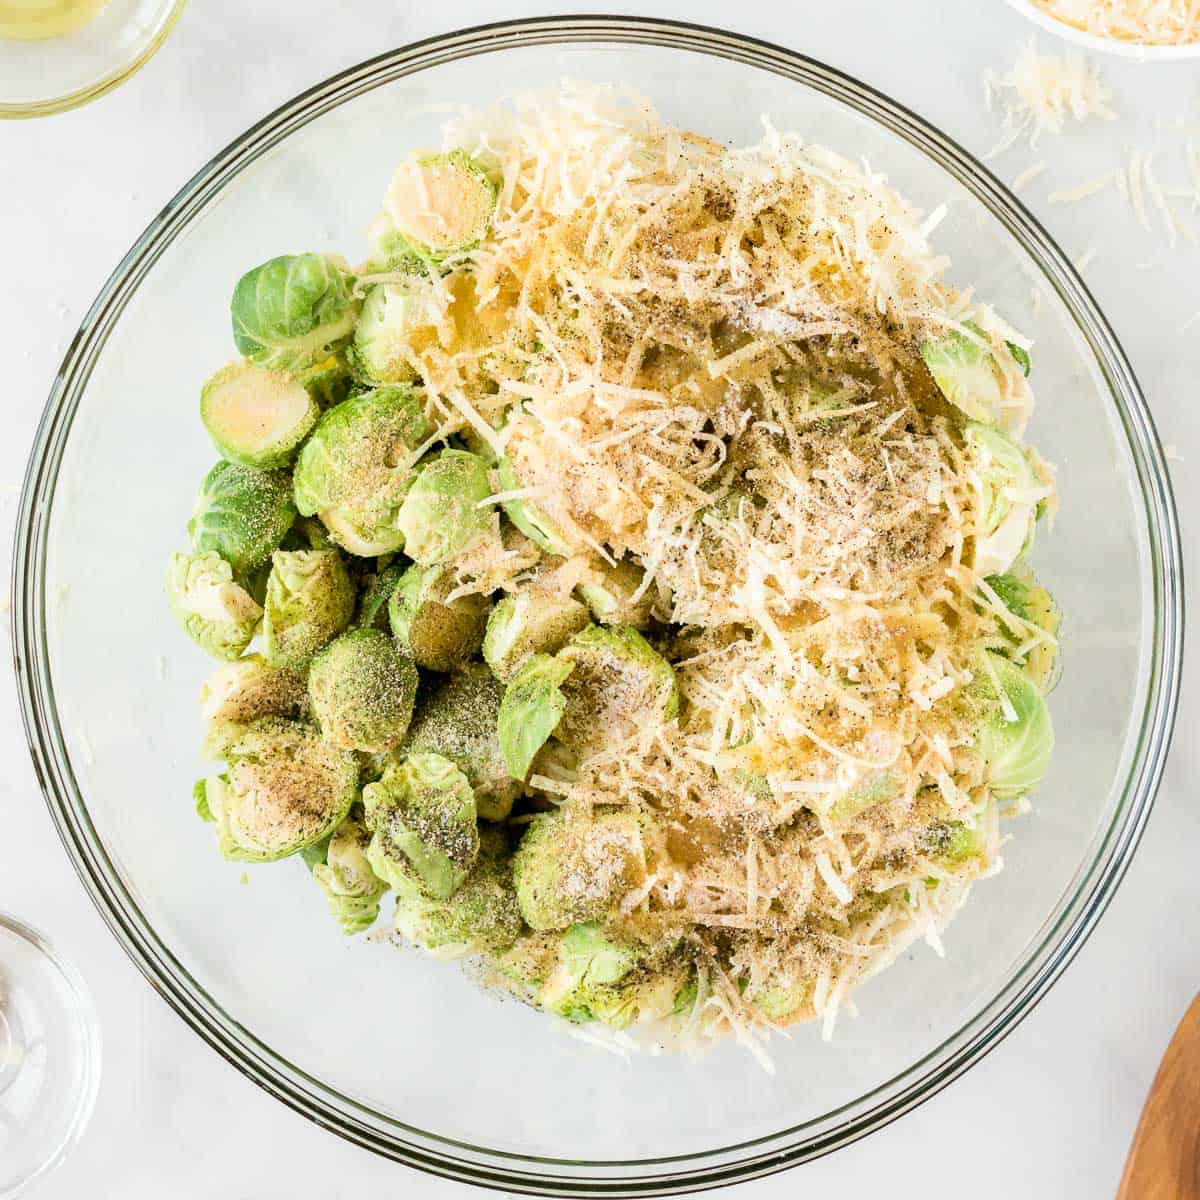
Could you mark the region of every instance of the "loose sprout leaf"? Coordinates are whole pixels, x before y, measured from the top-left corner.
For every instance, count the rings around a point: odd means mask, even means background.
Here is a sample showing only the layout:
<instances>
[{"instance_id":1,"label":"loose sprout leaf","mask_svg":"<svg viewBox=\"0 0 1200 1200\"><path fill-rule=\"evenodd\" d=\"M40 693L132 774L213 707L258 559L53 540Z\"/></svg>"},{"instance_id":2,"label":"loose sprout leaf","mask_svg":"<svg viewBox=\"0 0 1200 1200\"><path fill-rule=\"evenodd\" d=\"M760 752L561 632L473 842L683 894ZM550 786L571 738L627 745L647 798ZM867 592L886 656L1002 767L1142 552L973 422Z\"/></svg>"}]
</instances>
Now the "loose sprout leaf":
<instances>
[{"instance_id":1,"label":"loose sprout leaf","mask_svg":"<svg viewBox=\"0 0 1200 1200\"><path fill-rule=\"evenodd\" d=\"M357 312L352 275L332 257L311 253L274 258L247 272L236 284L231 304L234 340L240 354L264 366L288 370L298 370L325 360L352 332Z\"/></svg>"},{"instance_id":2,"label":"loose sprout leaf","mask_svg":"<svg viewBox=\"0 0 1200 1200\"><path fill-rule=\"evenodd\" d=\"M555 730L566 708L566 699L561 690L562 685L574 670L573 664L544 654L535 654L528 659L508 684L499 711L497 726L501 749L510 774L517 779L525 779L537 753Z\"/></svg>"},{"instance_id":3,"label":"loose sprout leaf","mask_svg":"<svg viewBox=\"0 0 1200 1200\"><path fill-rule=\"evenodd\" d=\"M208 380L202 389L200 407L202 420L219 452L230 461L264 469L286 466L315 425L319 414L318 404L299 380L283 372L269 370L251 363L234 363L225 367Z\"/></svg>"},{"instance_id":4,"label":"loose sprout leaf","mask_svg":"<svg viewBox=\"0 0 1200 1200\"><path fill-rule=\"evenodd\" d=\"M1031 359L1027 350L1011 341L1007 341L1006 345L1012 357L1021 369L1025 377L1029 377L1031 370Z\"/></svg>"},{"instance_id":5,"label":"loose sprout leaf","mask_svg":"<svg viewBox=\"0 0 1200 1200\"><path fill-rule=\"evenodd\" d=\"M204 479L187 527L195 553L215 552L228 562L237 576L251 573L266 563L292 525L297 512L292 501L291 475L285 471L266 471L222 461L216 464Z\"/></svg>"},{"instance_id":6,"label":"loose sprout leaf","mask_svg":"<svg viewBox=\"0 0 1200 1200\"><path fill-rule=\"evenodd\" d=\"M368 576L359 597L355 623L360 627L387 631L391 628L388 610L390 598L405 570L403 562L395 562Z\"/></svg>"},{"instance_id":7,"label":"loose sprout leaf","mask_svg":"<svg viewBox=\"0 0 1200 1200\"><path fill-rule=\"evenodd\" d=\"M614 565L599 560L591 566L587 575L578 586L578 593L597 622L604 625L622 625L642 630L649 626L655 597L651 589L643 587L644 571L637 563L629 559L622 559Z\"/></svg>"},{"instance_id":8,"label":"loose sprout leaf","mask_svg":"<svg viewBox=\"0 0 1200 1200\"><path fill-rule=\"evenodd\" d=\"M200 779L193 785L193 803L196 814L202 821L212 824L215 820L208 803L207 794L207 783L206 779Z\"/></svg>"},{"instance_id":9,"label":"loose sprout leaf","mask_svg":"<svg viewBox=\"0 0 1200 1200\"><path fill-rule=\"evenodd\" d=\"M234 580L232 567L215 553L209 552L197 555L174 554L169 561L166 576L166 589L169 606L182 627L199 646L216 659L236 660L246 648L257 630L263 611L248 591Z\"/></svg>"},{"instance_id":10,"label":"loose sprout leaf","mask_svg":"<svg viewBox=\"0 0 1200 1200\"><path fill-rule=\"evenodd\" d=\"M314 658L309 670L309 696L323 736L335 746L379 754L398 747L403 740L411 720L418 683L418 673L411 660L403 656L391 638L377 630L357 629L339 636Z\"/></svg>"},{"instance_id":11,"label":"loose sprout leaf","mask_svg":"<svg viewBox=\"0 0 1200 1200\"><path fill-rule=\"evenodd\" d=\"M564 935L562 945L563 962L572 978L578 984L613 984L627 975L636 961L636 954L630 947L617 944L604 935L599 924L595 922L584 922L571 925Z\"/></svg>"},{"instance_id":12,"label":"loose sprout leaf","mask_svg":"<svg viewBox=\"0 0 1200 1200\"><path fill-rule=\"evenodd\" d=\"M355 591L339 552L332 550L277 551L273 556L263 618L263 655L273 666L300 667L349 625L355 607Z\"/></svg>"},{"instance_id":13,"label":"loose sprout leaf","mask_svg":"<svg viewBox=\"0 0 1200 1200\"><path fill-rule=\"evenodd\" d=\"M404 538L405 553L417 563L426 566L447 562L462 552L490 528L490 512L481 506L491 494L486 462L478 456L465 451L451 449L442 452L421 468L401 504L395 523Z\"/></svg>"},{"instance_id":14,"label":"loose sprout leaf","mask_svg":"<svg viewBox=\"0 0 1200 1200\"><path fill-rule=\"evenodd\" d=\"M518 529L548 553L560 556L567 556L572 553L571 545L545 513L530 501L524 498L512 498L501 502L504 512ZM497 465L497 476L500 493L506 493L521 490L522 484L510 460L501 456Z\"/></svg>"},{"instance_id":15,"label":"loose sprout leaf","mask_svg":"<svg viewBox=\"0 0 1200 1200\"><path fill-rule=\"evenodd\" d=\"M318 514L334 539L359 556L375 556L402 549L405 535L395 524L399 509L415 477L413 455L433 431L412 388L398 386L381 388L351 398L324 413L298 457L294 475L295 503L304 516Z\"/></svg>"},{"instance_id":16,"label":"loose sprout leaf","mask_svg":"<svg viewBox=\"0 0 1200 1200\"><path fill-rule=\"evenodd\" d=\"M464 774L449 760L429 753L408 755L403 761L389 766L380 780L367 786L363 792L367 827L373 834L367 856L375 874L400 892L416 890L429 897L444 900L452 896L465 881L478 856L480 843L474 795Z\"/></svg>"}]
</instances>

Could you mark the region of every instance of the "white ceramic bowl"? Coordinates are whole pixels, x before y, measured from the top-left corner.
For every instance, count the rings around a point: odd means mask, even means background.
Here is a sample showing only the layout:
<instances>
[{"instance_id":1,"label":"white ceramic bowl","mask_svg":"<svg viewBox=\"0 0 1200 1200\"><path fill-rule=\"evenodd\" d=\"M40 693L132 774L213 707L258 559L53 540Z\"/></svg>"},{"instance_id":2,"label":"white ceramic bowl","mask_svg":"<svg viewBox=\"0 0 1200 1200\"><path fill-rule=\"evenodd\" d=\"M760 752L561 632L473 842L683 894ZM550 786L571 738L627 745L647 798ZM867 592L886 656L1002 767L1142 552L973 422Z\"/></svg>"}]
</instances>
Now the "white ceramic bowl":
<instances>
[{"instance_id":1,"label":"white ceramic bowl","mask_svg":"<svg viewBox=\"0 0 1200 1200\"><path fill-rule=\"evenodd\" d=\"M1053 17L1029 0L1007 0L1011 7L1045 30L1087 50L1145 62L1174 62L1200 58L1200 41L1183 45L1150 45L1094 35Z\"/></svg>"}]
</instances>

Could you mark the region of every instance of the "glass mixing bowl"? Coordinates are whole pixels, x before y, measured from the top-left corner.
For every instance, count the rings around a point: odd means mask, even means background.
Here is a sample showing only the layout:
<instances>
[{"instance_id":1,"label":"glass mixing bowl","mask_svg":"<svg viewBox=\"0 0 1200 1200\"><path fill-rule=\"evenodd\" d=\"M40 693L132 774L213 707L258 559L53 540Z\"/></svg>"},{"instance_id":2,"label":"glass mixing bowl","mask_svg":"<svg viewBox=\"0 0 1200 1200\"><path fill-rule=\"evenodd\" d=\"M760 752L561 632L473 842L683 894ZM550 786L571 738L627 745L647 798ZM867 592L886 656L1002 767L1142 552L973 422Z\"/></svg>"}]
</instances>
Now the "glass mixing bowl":
<instances>
[{"instance_id":1,"label":"glass mixing bowl","mask_svg":"<svg viewBox=\"0 0 1200 1200\"><path fill-rule=\"evenodd\" d=\"M904 109L854 80L794 53L730 34L658 21L579 17L503 24L442 37L383 55L315 87L252 128L190 181L127 255L84 320L59 375L36 440L21 506L14 586L16 658L28 735L52 813L84 884L129 955L192 1028L252 1080L321 1125L392 1159L460 1180L543 1194L664 1195L768 1173L830 1151L896 1118L979 1060L1030 1010L1075 953L1113 895L1147 818L1175 714L1182 636L1180 545L1167 474L1145 402L1121 348L1064 254L1002 185L964 151ZM222 861L191 808L191 783L201 772L196 688L209 667L175 627L162 598L163 561L183 543L192 490L215 456L196 417L199 383L232 354L226 307L239 273L268 256L312 248L358 255L393 166L408 149L433 143L447 103L486 103L517 87L554 84L564 76L630 82L654 100L670 122L738 143L759 137L760 114L882 168L921 207L949 206L936 240L955 259L953 273L1036 338L1034 377L1042 402L1030 436L1060 468L1063 513L1037 547L1037 569L1065 611L1062 682L1052 698L1060 745L1032 815L1012 826L1005 872L982 884L946 936L946 959L919 948L865 987L829 1045L812 1026L775 1041L773 1076L732 1043L697 1061L667 1056L623 1061L564 1036L540 1013L487 996L450 966L363 940L343 940L298 862L244 870Z\"/></svg>"}]
</instances>

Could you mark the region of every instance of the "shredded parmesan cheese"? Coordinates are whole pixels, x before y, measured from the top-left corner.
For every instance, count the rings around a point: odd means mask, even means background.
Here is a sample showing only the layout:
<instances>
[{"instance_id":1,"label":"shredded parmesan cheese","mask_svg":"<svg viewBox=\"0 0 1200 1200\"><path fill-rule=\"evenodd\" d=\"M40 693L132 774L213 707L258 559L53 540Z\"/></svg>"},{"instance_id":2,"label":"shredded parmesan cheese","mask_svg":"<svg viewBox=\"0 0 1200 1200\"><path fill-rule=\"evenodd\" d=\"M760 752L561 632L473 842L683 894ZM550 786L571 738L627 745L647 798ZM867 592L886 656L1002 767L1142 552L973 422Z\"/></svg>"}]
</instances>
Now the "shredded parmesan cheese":
<instances>
[{"instance_id":1,"label":"shredded parmesan cheese","mask_svg":"<svg viewBox=\"0 0 1200 1200\"><path fill-rule=\"evenodd\" d=\"M1038 7L1054 18L1096 36L1146 45L1187 45L1200 40L1200 6L1193 0L1033 0Z\"/></svg>"}]
</instances>

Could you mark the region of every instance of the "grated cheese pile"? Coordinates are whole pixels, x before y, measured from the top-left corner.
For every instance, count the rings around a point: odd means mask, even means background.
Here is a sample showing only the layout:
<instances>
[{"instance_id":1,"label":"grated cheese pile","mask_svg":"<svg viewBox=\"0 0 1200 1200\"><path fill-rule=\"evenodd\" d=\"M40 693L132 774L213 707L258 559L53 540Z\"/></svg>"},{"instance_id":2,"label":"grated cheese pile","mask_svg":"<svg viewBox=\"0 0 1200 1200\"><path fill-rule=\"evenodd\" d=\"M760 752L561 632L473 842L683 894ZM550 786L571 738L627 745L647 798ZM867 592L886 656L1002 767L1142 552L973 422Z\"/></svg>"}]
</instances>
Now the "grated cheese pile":
<instances>
[{"instance_id":1,"label":"grated cheese pile","mask_svg":"<svg viewBox=\"0 0 1200 1200\"><path fill-rule=\"evenodd\" d=\"M655 816L642 848L644 872L620 905L625 924L646 940L685 941L701 966L699 994L686 1028L697 1039L728 1030L752 1044L768 1025L754 1001L782 981L812 981L801 1016L831 1024L850 991L923 936L933 944L975 879L998 869L1000 837L974 738L977 718L967 698L979 650L1014 636L1034 649L1054 639L1007 610L970 566L979 487L955 417L920 360L922 341L953 331L985 344L1001 387L1003 423L1019 435L1033 399L1007 343L1029 344L990 310L952 289L929 238L942 215L916 212L871 168L768 126L760 143L737 151L665 125L643 99L618 87L569 86L451 121L444 147L463 149L503 179L492 233L472 254L472 268L431 283L440 294L431 337L412 340L411 357L439 426L508 457L521 485L492 498L532 500L576 550L539 580L567 591L598 560L634 559L645 572L639 592L653 597L657 647L674 665L683 701L679 719L608 741L571 766L539 759L532 786L564 808L628 805ZM1077 69L1049 101L1028 91L1029 59L1011 83L1039 130L1090 110L1107 114L1107 93L1091 73ZM462 592L523 585L530 562L510 548L512 567L457 563ZM984 853L953 864L938 855L954 822L981 831ZM875 786L882 801L858 813L847 799Z\"/></svg>"},{"instance_id":2,"label":"grated cheese pile","mask_svg":"<svg viewBox=\"0 0 1200 1200\"><path fill-rule=\"evenodd\" d=\"M1041 55L1032 41L1025 45L1008 71L999 76L989 71L985 77L985 98L990 111L998 100L1001 105L1006 134L987 157L995 157L1024 136L1035 147L1044 133L1061 134L1069 121L1082 122L1092 119L1113 120L1117 116L1112 107L1112 94L1096 66L1077 53Z\"/></svg>"},{"instance_id":3,"label":"grated cheese pile","mask_svg":"<svg viewBox=\"0 0 1200 1200\"><path fill-rule=\"evenodd\" d=\"M1200 6L1193 0L1033 0L1037 7L1056 19L1096 36L1147 45L1186 45L1200 40Z\"/></svg>"}]
</instances>

